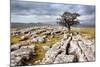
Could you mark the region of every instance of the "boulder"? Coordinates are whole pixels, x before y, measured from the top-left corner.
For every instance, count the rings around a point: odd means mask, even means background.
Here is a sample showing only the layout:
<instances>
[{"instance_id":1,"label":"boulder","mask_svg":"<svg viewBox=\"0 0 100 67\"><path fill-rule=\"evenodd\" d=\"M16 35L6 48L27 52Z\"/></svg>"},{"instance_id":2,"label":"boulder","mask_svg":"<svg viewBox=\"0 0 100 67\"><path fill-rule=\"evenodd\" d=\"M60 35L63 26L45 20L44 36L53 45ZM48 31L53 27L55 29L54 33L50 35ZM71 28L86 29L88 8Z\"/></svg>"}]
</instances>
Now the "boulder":
<instances>
[{"instance_id":1,"label":"boulder","mask_svg":"<svg viewBox=\"0 0 100 67\"><path fill-rule=\"evenodd\" d=\"M23 41L19 44L22 46L26 46L29 45L29 42L25 41Z\"/></svg>"},{"instance_id":2,"label":"boulder","mask_svg":"<svg viewBox=\"0 0 100 67\"><path fill-rule=\"evenodd\" d=\"M43 39L46 39L47 37L47 35L42 36Z\"/></svg>"},{"instance_id":3,"label":"boulder","mask_svg":"<svg viewBox=\"0 0 100 67\"><path fill-rule=\"evenodd\" d=\"M42 46L43 49L46 50L50 49L50 47L48 46Z\"/></svg>"},{"instance_id":4,"label":"boulder","mask_svg":"<svg viewBox=\"0 0 100 67\"><path fill-rule=\"evenodd\" d=\"M44 38L41 37L37 37L37 39L39 43L43 43L45 41Z\"/></svg>"},{"instance_id":5,"label":"boulder","mask_svg":"<svg viewBox=\"0 0 100 67\"><path fill-rule=\"evenodd\" d=\"M11 45L11 51L12 51L16 50L20 48L20 44L13 44L15 45Z\"/></svg>"},{"instance_id":6,"label":"boulder","mask_svg":"<svg viewBox=\"0 0 100 67\"><path fill-rule=\"evenodd\" d=\"M10 35L15 36L20 35L22 33L19 31L14 31L10 33L12 34Z\"/></svg>"},{"instance_id":7,"label":"boulder","mask_svg":"<svg viewBox=\"0 0 100 67\"><path fill-rule=\"evenodd\" d=\"M38 42L38 39L36 38L34 38L30 41L33 42Z\"/></svg>"},{"instance_id":8,"label":"boulder","mask_svg":"<svg viewBox=\"0 0 100 67\"><path fill-rule=\"evenodd\" d=\"M21 36L20 40L22 41L28 39L28 36Z\"/></svg>"},{"instance_id":9,"label":"boulder","mask_svg":"<svg viewBox=\"0 0 100 67\"><path fill-rule=\"evenodd\" d=\"M45 35L51 35L51 32L49 31L44 32Z\"/></svg>"},{"instance_id":10,"label":"boulder","mask_svg":"<svg viewBox=\"0 0 100 67\"><path fill-rule=\"evenodd\" d=\"M37 42L42 43L46 40L42 37L38 37L34 38L30 41L33 42Z\"/></svg>"},{"instance_id":11,"label":"boulder","mask_svg":"<svg viewBox=\"0 0 100 67\"><path fill-rule=\"evenodd\" d=\"M31 59L33 55L34 56L35 55L35 51L34 48L35 50L35 45L32 45L28 46L21 46L21 48L11 52L11 66L19 66L23 65L25 61Z\"/></svg>"}]
</instances>

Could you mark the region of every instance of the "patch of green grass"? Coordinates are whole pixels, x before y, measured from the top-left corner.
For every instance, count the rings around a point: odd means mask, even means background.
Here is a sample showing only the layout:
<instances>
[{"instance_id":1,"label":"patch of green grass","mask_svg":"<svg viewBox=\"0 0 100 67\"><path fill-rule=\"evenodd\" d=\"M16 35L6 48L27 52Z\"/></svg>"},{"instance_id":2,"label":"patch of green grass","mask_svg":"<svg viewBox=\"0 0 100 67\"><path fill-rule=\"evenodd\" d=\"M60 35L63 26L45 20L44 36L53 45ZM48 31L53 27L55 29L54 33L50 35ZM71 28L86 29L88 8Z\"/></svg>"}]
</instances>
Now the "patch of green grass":
<instances>
[{"instance_id":1,"label":"patch of green grass","mask_svg":"<svg viewBox=\"0 0 100 67\"><path fill-rule=\"evenodd\" d=\"M11 43L14 44L21 42L20 41L20 36L11 36Z\"/></svg>"},{"instance_id":2,"label":"patch of green grass","mask_svg":"<svg viewBox=\"0 0 100 67\"><path fill-rule=\"evenodd\" d=\"M36 55L34 56L33 57L31 60L26 62L26 63L30 63L35 64L35 61L40 60L44 59L42 58L45 57L45 53L46 51L41 47L43 46L36 45L35 49Z\"/></svg>"},{"instance_id":3,"label":"patch of green grass","mask_svg":"<svg viewBox=\"0 0 100 67\"><path fill-rule=\"evenodd\" d=\"M80 32L82 36L86 38L87 39L94 39L95 37L95 28L72 28L71 31L74 32Z\"/></svg>"},{"instance_id":4,"label":"patch of green grass","mask_svg":"<svg viewBox=\"0 0 100 67\"><path fill-rule=\"evenodd\" d=\"M50 40L43 43L32 43L36 46L35 50L36 52L36 56L35 56L29 61L27 62L29 63L36 64L35 61L41 60L45 57L45 53L46 51L41 47L44 46L49 46L50 47L54 44L60 40L60 38L58 37L51 38L51 36L48 37L49 39Z\"/></svg>"},{"instance_id":5,"label":"patch of green grass","mask_svg":"<svg viewBox=\"0 0 100 67\"><path fill-rule=\"evenodd\" d=\"M37 42L32 44L38 45L47 46L51 46L55 43L61 39L58 37L51 38L51 36L48 36L49 41L47 41L43 43L41 43Z\"/></svg>"}]
</instances>

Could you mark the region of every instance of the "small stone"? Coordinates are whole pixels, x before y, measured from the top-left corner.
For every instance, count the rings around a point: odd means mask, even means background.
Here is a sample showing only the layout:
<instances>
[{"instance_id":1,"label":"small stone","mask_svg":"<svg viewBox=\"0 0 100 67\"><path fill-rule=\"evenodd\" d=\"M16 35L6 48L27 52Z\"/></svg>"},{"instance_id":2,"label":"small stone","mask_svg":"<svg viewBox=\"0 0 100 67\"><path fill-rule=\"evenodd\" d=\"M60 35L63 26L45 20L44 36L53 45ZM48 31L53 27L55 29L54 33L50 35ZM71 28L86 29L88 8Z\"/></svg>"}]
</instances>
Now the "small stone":
<instances>
[{"instance_id":1,"label":"small stone","mask_svg":"<svg viewBox=\"0 0 100 67\"><path fill-rule=\"evenodd\" d=\"M38 37L37 39L39 43L43 43L45 41L42 37Z\"/></svg>"},{"instance_id":2,"label":"small stone","mask_svg":"<svg viewBox=\"0 0 100 67\"><path fill-rule=\"evenodd\" d=\"M42 46L43 49L47 50L51 47L48 46Z\"/></svg>"}]
</instances>

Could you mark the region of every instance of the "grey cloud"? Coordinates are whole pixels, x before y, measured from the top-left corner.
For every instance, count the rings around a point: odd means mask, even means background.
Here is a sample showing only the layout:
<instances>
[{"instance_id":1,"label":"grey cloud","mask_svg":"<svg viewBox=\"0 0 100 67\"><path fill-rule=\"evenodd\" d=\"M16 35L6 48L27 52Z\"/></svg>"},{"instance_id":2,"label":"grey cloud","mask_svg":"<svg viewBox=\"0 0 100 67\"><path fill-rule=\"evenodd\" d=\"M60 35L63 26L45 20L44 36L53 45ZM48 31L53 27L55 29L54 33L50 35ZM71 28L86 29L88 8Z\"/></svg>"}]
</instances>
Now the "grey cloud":
<instances>
[{"instance_id":1,"label":"grey cloud","mask_svg":"<svg viewBox=\"0 0 100 67\"><path fill-rule=\"evenodd\" d=\"M23 16L23 12L25 15L29 14L30 15L34 14L35 15L56 15L56 11L58 11L56 9L48 8L50 5L51 4L42 3L38 3L34 2L36 3L31 2L21 1L12 1L11 4L11 10L12 14L20 15L21 13ZM28 13L27 14L27 12L28 12ZM55 12L55 13L54 14L54 12Z\"/></svg>"},{"instance_id":2,"label":"grey cloud","mask_svg":"<svg viewBox=\"0 0 100 67\"><path fill-rule=\"evenodd\" d=\"M61 15L63 12L68 11L74 13L72 12L76 12L78 13L82 16L86 16L87 14L87 18L89 15L90 19L85 19L79 22L85 23L94 24L95 20L94 22L95 18L94 19L95 14L95 6L87 5L72 4L61 4L51 3L47 3L35 2L27 1L27 2L25 1L11 0L11 12L12 18L11 16L12 21L16 21L18 20L23 22L27 21L26 22L30 21L29 22L39 21L40 23L40 21L44 22L42 21L47 22L48 20L48 22L50 21L51 23L51 20L56 22L56 20L57 16Z\"/></svg>"},{"instance_id":3,"label":"grey cloud","mask_svg":"<svg viewBox=\"0 0 100 67\"><path fill-rule=\"evenodd\" d=\"M74 4L73 5L67 4L56 4L46 3L42 3L38 2L37 4L37 2L33 2L29 1L28 2L24 1L11 1L11 10L12 14L21 15L33 15L31 14L36 15L58 15L65 11L74 12L79 12L81 14L92 14L94 11L94 6L90 7L92 6L85 5L87 6L82 5L78 5Z\"/></svg>"}]
</instances>

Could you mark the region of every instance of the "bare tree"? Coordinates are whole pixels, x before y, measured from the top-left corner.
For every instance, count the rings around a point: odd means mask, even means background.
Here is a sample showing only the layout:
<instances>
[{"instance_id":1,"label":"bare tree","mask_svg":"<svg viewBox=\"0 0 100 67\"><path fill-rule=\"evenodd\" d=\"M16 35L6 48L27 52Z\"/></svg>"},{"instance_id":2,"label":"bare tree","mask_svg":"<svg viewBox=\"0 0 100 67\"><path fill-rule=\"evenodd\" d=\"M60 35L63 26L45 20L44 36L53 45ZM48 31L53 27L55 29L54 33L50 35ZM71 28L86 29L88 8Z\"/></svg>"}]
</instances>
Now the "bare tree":
<instances>
[{"instance_id":1,"label":"bare tree","mask_svg":"<svg viewBox=\"0 0 100 67\"><path fill-rule=\"evenodd\" d=\"M70 32L70 27L75 24L78 24L79 22L77 19L78 16L80 16L80 14L76 13L64 12L63 15L59 16L61 17L57 19L60 21L57 22L58 24L68 28L68 32Z\"/></svg>"}]
</instances>

